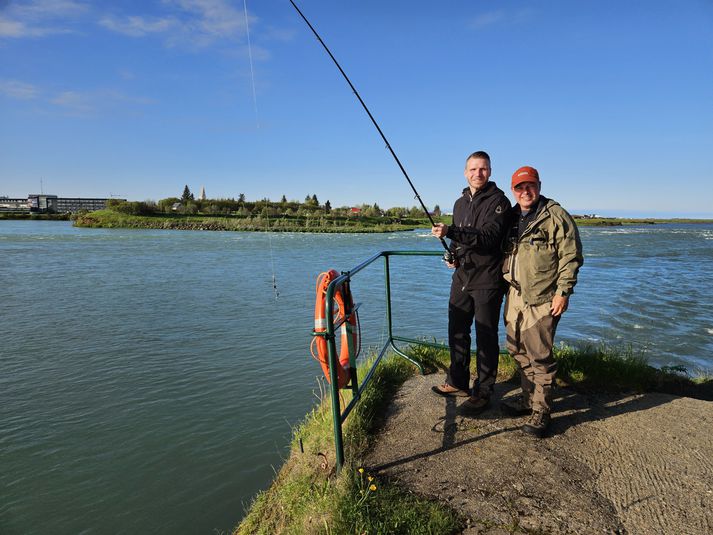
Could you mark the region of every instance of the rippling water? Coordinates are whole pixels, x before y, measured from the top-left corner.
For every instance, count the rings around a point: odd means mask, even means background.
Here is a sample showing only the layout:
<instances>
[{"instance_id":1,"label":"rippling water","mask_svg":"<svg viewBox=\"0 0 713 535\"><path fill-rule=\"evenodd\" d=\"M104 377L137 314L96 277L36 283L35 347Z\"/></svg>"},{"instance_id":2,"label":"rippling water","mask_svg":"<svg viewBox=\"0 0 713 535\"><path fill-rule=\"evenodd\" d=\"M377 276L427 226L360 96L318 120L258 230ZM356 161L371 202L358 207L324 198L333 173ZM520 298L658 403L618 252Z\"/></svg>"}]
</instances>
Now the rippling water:
<instances>
[{"instance_id":1,"label":"rippling water","mask_svg":"<svg viewBox=\"0 0 713 535\"><path fill-rule=\"evenodd\" d=\"M194 533L229 532L242 516L254 493L268 485L285 454L291 428L313 406L319 366L308 356L316 274L327 268L348 269L380 250L438 250L439 244L424 231L383 235L335 235L76 229L65 222L0 222L0 312L3 328L0 382L0 530L1 534ZM682 364L690 368L713 369L713 225L659 225L633 228L582 229L586 260L571 308L559 326L558 340L573 342L631 343L657 365ZM445 339L449 272L436 257L393 257L394 329L404 335ZM352 286L360 308L365 346L379 345L385 335L382 263L357 274ZM272 288L274 271L279 298Z\"/></svg>"}]
</instances>

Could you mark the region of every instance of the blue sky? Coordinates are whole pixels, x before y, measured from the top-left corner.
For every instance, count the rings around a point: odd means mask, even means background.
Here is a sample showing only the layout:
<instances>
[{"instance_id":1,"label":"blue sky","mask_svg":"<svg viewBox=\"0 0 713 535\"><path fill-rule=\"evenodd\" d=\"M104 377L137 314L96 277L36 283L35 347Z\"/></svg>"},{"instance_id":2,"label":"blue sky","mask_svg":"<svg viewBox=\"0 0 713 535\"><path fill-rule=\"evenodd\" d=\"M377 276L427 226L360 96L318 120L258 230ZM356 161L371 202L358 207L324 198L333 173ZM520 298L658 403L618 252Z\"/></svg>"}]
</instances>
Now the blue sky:
<instances>
[{"instance_id":1,"label":"blue sky","mask_svg":"<svg viewBox=\"0 0 713 535\"><path fill-rule=\"evenodd\" d=\"M312 192L336 206L376 202L382 207L416 205L413 194L360 105L333 64L287 0L247 0L249 42L243 0L0 1L0 195L21 197L41 190L63 196L120 196L134 200L159 199L180 194L186 183L196 194L204 186L209 197L236 197L302 200ZM501 1L300 0L298 4L336 56L376 118L427 205L449 209L465 183L462 173L465 156L475 150L488 150L493 160L493 179L508 192L510 174L522 164L539 168L545 193L575 213L712 217L713 152L713 2L706 0L657 1L557 0L543 2Z\"/></svg>"}]
</instances>

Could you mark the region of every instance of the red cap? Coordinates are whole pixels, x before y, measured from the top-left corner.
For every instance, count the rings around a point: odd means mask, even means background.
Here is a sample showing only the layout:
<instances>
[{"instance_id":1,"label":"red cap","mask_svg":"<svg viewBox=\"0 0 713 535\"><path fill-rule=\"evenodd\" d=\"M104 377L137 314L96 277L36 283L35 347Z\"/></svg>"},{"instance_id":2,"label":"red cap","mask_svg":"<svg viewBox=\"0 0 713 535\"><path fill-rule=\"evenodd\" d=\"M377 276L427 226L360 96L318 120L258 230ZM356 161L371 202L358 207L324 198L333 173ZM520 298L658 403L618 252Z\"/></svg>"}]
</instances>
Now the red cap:
<instances>
[{"instance_id":1,"label":"red cap","mask_svg":"<svg viewBox=\"0 0 713 535\"><path fill-rule=\"evenodd\" d=\"M511 185L513 188L519 184L526 182L532 182L537 183L540 181L538 172L535 168L528 166L523 166L516 170L512 177L512 181Z\"/></svg>"}]
</instances>

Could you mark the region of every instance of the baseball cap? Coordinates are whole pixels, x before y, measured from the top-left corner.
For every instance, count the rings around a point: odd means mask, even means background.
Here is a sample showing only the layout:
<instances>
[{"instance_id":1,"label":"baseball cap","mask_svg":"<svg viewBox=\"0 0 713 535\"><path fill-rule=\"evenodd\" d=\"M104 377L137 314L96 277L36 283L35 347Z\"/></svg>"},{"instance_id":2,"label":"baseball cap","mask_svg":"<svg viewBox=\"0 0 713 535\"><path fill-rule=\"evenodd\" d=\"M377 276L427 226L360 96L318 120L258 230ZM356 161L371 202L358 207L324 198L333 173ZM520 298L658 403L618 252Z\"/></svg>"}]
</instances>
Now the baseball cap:
<instances>
[{"instance_id":1,"label":"baseball cap","mask_svg":"<svg viewBox=\"0 0 713 535\"><path fill-rule=\"evenodd\" d=\"M534 182L536 183L540 181L538 172L535 168L528 166L523 166L516 170L512 177L512 181L511 186L514 187L522 183L527 182Z\"/></svg>"}]
</instances>

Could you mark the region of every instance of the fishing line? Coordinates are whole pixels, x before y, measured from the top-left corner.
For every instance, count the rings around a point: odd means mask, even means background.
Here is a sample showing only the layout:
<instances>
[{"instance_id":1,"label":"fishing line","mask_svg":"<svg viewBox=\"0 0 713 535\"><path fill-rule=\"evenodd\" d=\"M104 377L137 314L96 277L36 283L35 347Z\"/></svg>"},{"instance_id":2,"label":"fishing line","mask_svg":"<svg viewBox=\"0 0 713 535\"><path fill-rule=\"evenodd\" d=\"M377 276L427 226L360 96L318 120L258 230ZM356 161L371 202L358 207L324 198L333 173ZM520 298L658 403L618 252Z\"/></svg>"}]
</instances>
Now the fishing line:
<instances>
[{"instance_id":1,"label":"fishing line","mask_svg":"<svg viewBox=\"0 0 713 535\"><path fill-rule=\"evenodd\" d=\"M257 102L255 82L251 44L249 28L249 22L247 6L247 0L244 0L244 6L245 22L249 56L249 60L251 77L253 98L255 116L256 122L256 126L258 129L260 128Z\"/></svg>"},{"instance_id":2,"label":"fishing line","mask_svg":"<svg viewBox=\"0 0 713 535\"><path fill-rule=\"evenodd\" d=\"M252 89L256 126L258 129L260 128L257 101L252 51L249 28L249 20L247 6L247 0L244 0L244 9L246 33L248 47ZM275 299L279 299L279 292L277 287L276 274L274 262L273 249L271 236L269 212L270 207L266 206L266 216L269 247L272 275L272 285L275 297Z\"/></svg>"},{"instance_id":3,"label":"fishing line","mask_svg":"<svg viewBox=\"0 0 713 535\"><path fill-rule=\"evenodd\" d=\"M272 232L270 228L269 207L266 207L267 233L268 233L269 247L270 257L272 272L272 282L274 294L276 301L279 297L279 292L277 286L275 267L274 263L273 250L271 236Z\"/></svg>"},{"instance_id":4,"label":"fishing line","mask_svg":"<svg viewBox=\"0 0 713 535\"><path fill-rule=\"evenodd\" d=\"M323 47L334 63L350 87L385 143L387 148L396 162L402 173L408 182L432 226L435 226L435 223L417 191L408 174L376 121L356 89L330 50L321 38L313 26L298 7L293 0L290 0L290 2ZM445 250L444 259L450 263L454 262L453 255L444 239L440 238L440 242Z\"/></svg>"}]
</instances>

